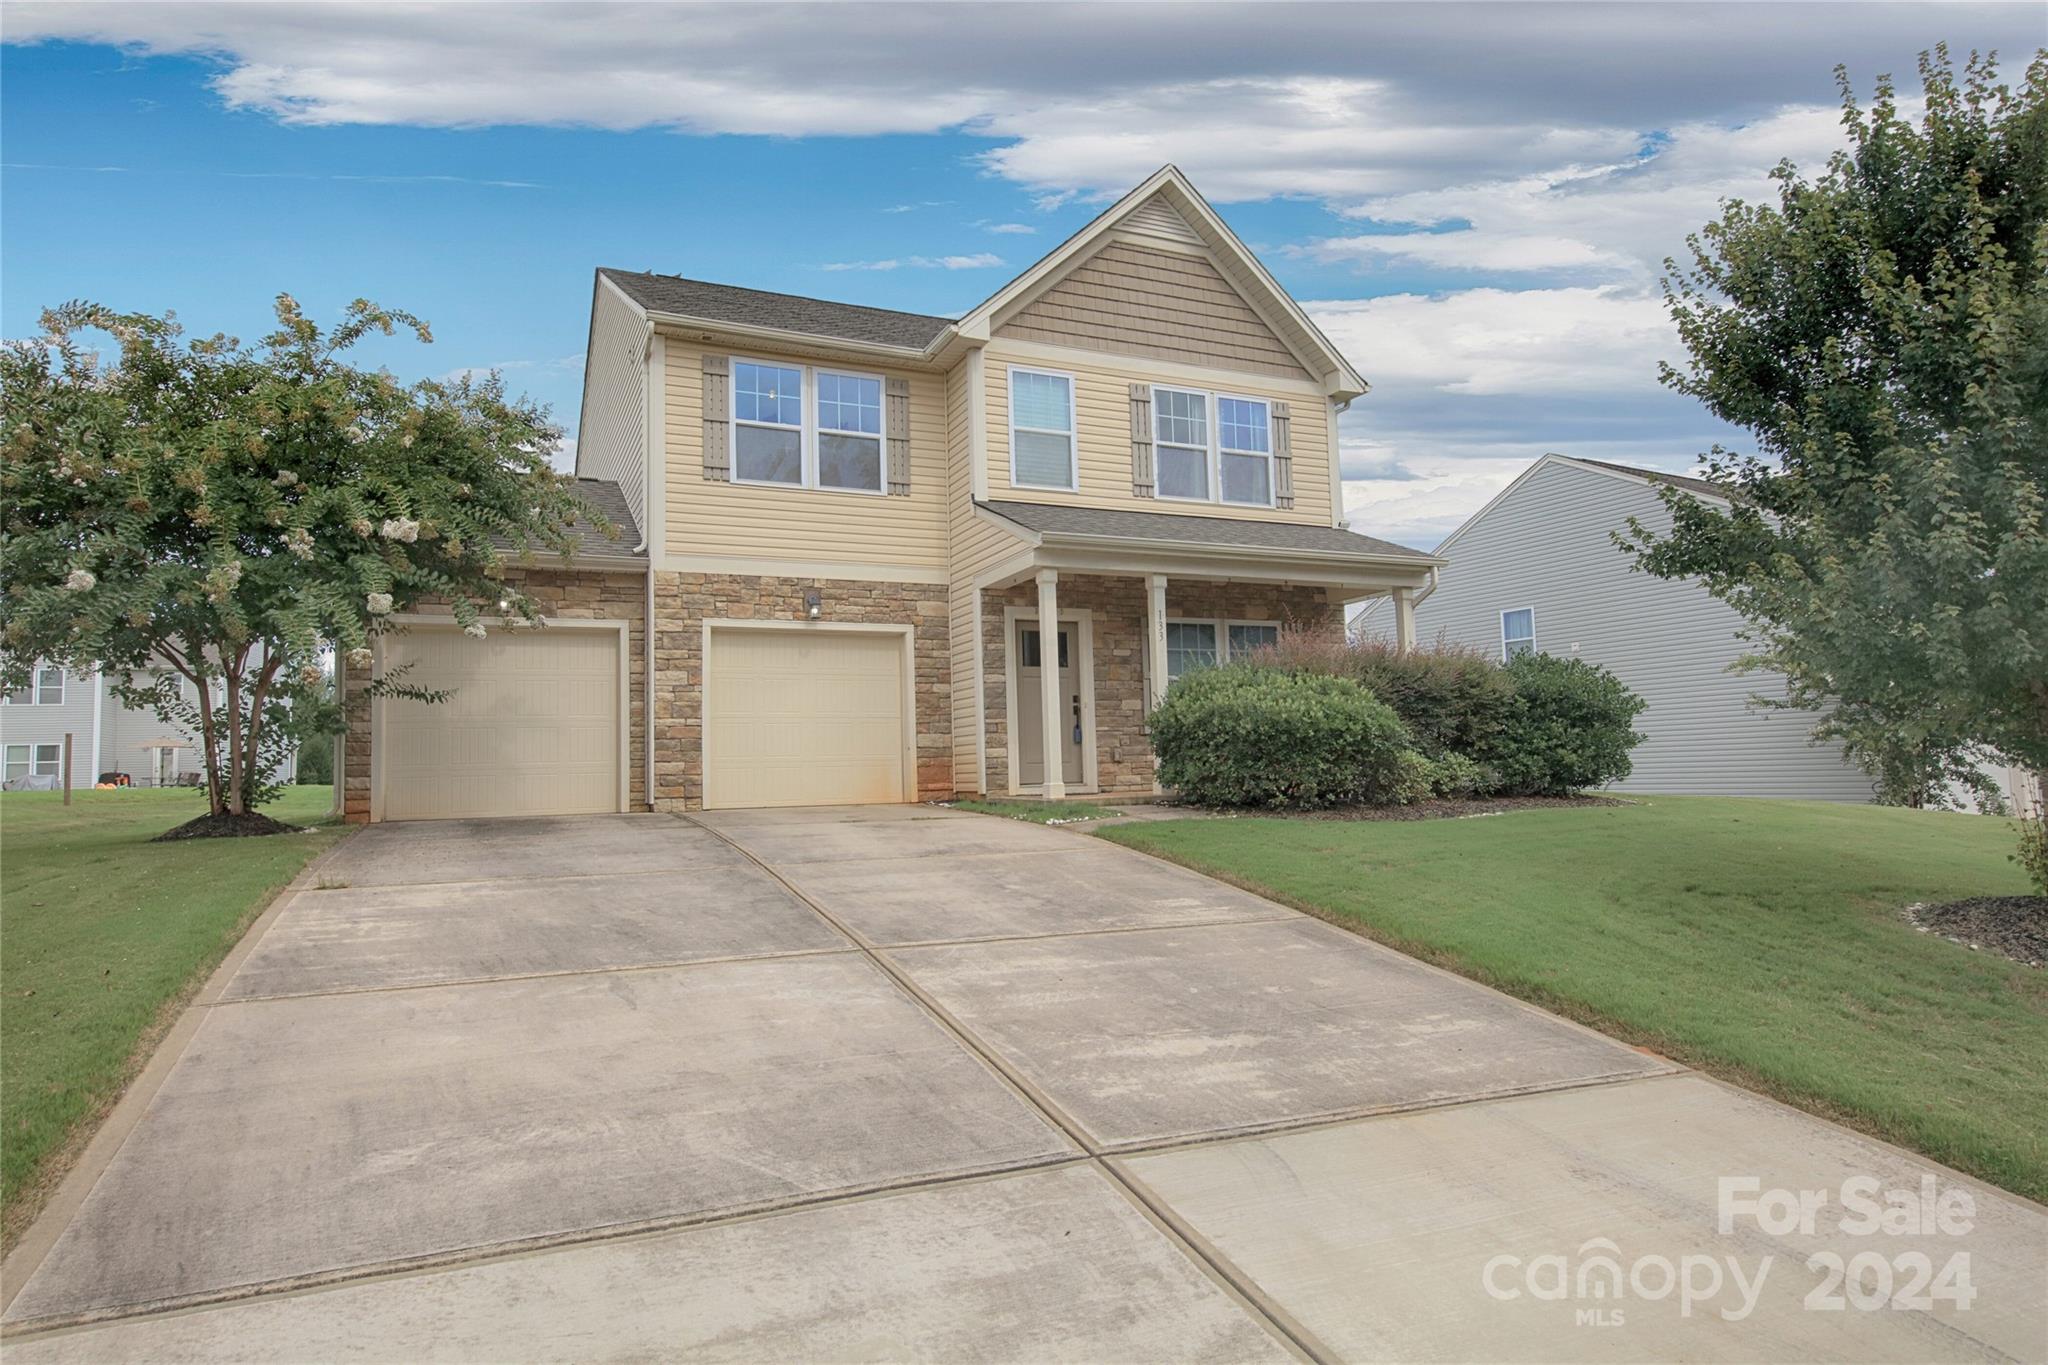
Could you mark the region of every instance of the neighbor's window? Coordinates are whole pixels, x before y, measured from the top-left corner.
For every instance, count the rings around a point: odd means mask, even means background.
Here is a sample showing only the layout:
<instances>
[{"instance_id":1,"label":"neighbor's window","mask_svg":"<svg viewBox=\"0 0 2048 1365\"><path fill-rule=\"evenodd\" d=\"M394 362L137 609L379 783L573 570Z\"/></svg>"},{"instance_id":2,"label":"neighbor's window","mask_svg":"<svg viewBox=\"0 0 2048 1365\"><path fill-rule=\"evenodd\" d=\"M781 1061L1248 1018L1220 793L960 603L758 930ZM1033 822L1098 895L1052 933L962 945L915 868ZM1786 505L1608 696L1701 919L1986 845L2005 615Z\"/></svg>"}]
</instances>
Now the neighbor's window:
<instances>
[{"instance_id":1,"label":"neighbor's window","mask_svg":"<svg viewBox=\"0 0 2048 1365\"><path fill-rule=\"evenodd\" d=\"M1277 646L1279 629L1278 624L1233 622L1228 625L1228 657L1234 659L1248 656L1257 649Z\"/></svg>"},{"instance_id":2,"label":"neighbor's window","mask_svg":"<svg viewBox=\"0 0 2048 1365\"><path fill-rule=\"evenodd\" d=\"M1217 625L1213 622L1170 622L1166 623L1168 677L1170 681L1178 679L1194 669L1216 665L1219 661Z\"/></svg>"},{"instance_id":3,"label":"neighbor's window","mask_svg":"<svg viewBox=\"0 0 2048 1365\"><path fill-rule=\"evenodd\" d=\"M1020 486L1071 489L1077 487L1074 441L1073 381L1069 375L1013 368L1009 371L1012 484Z\"/></svg>"},{"instance_id":4,"label":"neighbor's window","mask_svg":"<svg viewBox=\"0 0 2048 1365\"><path fill-rule=\"evenodd\" d=\"M59 773L61 758L61 744L10 744L5 746L4 763L4 779L11 780L28 774L55 776Z\"/></svg>"},{"instance_id":5,"label":"neighbor's window","mask_svg":"<svg viewBox=\"0 0 2048 1365\"><path fill-rule=\"evenodd\" d=\"M879 378L821 370L817 372L817 482L822 487L880 492L883 486L883 384Z\"/></svg>"},{"instance_id":6,"label":"neighbor's window","mask_svg":"<svg viewBox=\"0 0 2048 1365\"><path fill-rule=\"evenodd\" d=\"M796 485L803 483L803 377L800 368L741 361L733 363L733 478L744 481Z\"/></svg>"},{"instance_id":7,"label":"neighbor's window","mask_svg":"<svg viewBox=\"0 0 2048 1365\"><path fill-rule=\"evenodd\" d=\"M1271 434L1269 408L1264 401L1219 396L1217 400L1219 461L1219 487L1222 502L1266 506L1272 505Z\"/></svg>"},{"instance_id":8,"label":"neighbor's window","mask_svg":"<svg viewBox=\"0 0 2048 1365\"><path fill-rule=\"evenodd\" d=\"M1152 391L1155 435L1156 491L1157 497L1208 501L1210 448L1207 393L1157 387Z\"/></svg>"},{"instance_id":9,"label":"neighbor's window","mask_svg":"<svg viewBox=\"0 0 2048 1365\"><path fill-rule=\"evenodd\" d=\"M40 705L57 705L63 703L65 688L65 672L61 667L37 669L35 677L36 703Z\"/></svg>"},{"instance_id":10,"label":"neighbor's window","mask_svg":"<svg viewBox=\"0 0 2048 1365\"><path fill-rule=\"evenodd\" d=\"M1504 661L1535 651L1535 637L1533 619L1533 609L1518 609L1503 612L1501 617L1502 629L1502 657Z\"/></svg>"}]
</instances>

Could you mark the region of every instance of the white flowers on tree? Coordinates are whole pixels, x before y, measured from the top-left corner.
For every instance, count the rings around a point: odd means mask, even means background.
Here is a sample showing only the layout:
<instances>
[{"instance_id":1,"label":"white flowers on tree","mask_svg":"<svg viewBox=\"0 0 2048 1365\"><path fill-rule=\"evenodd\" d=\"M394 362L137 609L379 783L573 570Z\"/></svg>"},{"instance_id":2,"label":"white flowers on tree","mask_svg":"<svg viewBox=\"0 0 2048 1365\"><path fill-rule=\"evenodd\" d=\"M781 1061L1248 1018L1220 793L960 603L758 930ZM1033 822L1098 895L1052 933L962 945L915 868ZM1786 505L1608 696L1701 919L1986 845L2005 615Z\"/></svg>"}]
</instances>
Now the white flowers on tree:
<instances>
[{"instance_id":1,"label":"white flowers on tree","mask_svg":"<svg viewBox=\"0 0 2048 1365\"><path fill-rule=\"evenodd\" d=\"M470 638L481 639L486 638L487 630L481 622L473 622L464 627L464 634Z\"/></svg>"},{"instance_id":2,"label":"white flowers on tree","mask_svg":"<svg viewBox=\"0 0 2048 1365\"><path fill-rule=\"evenodd\" d=\"M0 344L0 446L8 450L8 496L0 501L0 541L8 545L8 590L0 596L0 691L18 687L38 657L100 668L120 699L194 735L207 777L208 813L193 833L265 833L254 809L272 796L286 754L339 732L346 720L327 673L337 654L370 695L439 700L397 672L373 681L375 638L417 599L433 598L468 622L509 596L512 617L535 608L505 584L505 564L530 553L570 554L581 505L571 482L548 465L562 434L535 405L507 395L497 377L406 384L349 363L348 349L370 335L404 328L429 341L418 319L358 300L332 329L314 323L288 295L277 298L277 328L259 343L183 338L174 320L73 302L43 315L44 335Z\"/></svg>"}]
</instances>

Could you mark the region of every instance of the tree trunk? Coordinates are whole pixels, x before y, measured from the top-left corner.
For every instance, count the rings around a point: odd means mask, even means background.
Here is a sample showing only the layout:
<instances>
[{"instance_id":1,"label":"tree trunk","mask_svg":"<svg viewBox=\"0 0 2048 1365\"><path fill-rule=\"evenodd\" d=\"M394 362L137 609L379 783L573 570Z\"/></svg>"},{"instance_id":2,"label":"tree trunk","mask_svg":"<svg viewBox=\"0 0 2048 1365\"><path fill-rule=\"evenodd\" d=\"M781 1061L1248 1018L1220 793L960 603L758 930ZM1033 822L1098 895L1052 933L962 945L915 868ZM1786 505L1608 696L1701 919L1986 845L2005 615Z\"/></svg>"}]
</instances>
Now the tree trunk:
<instances>
[{"instance_id":1,"label":"tree trunk","mask_svg":"<svg viewBox=\"0 0 2048 1365\"><path fill-rule=\"evenodd\" d=\"M239 664L239 660L225 666L225 700L224 709L228 731L228 777L227 810L234 815L245 815L243 753L244 721L241 706Z\"/></svg>"}]
</instances>

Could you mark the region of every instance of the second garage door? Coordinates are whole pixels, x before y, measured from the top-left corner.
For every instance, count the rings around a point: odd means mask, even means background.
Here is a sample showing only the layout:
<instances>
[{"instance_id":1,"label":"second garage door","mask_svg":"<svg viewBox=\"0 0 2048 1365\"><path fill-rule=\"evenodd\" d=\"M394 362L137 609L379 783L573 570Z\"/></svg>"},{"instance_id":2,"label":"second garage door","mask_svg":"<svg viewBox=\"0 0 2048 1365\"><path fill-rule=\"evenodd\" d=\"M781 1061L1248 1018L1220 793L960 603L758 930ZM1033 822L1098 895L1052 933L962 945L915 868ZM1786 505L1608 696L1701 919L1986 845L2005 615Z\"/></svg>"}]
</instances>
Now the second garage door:
<instances>
[{"instance_id":1,"label":"second garage door","mask_svg":"<svg viewBox=\"0 0 2048 1365\"><path fill-rule=\"evenodd\" d=\"M410 665L403 682L452 694L434 704L392 698L382 702L373 751L382 797L378 818L387 820L612 812L620 809L620 663L617 630L556 627L538 630L494 630L481 642L450 628L418 627L386 640L385 672Z\"/></svg>"},{"instance_id":2,"label":"second garage door","mask_svg":"<svg viewBox=\"0 0 2048 1365\"><path fill-rule=\"evenodd\" d=\"M904 635L894 632L787 631L713 628L706 671L705 806L711 808L903 802L908 799Z\"/></svg>"}]
</instances>

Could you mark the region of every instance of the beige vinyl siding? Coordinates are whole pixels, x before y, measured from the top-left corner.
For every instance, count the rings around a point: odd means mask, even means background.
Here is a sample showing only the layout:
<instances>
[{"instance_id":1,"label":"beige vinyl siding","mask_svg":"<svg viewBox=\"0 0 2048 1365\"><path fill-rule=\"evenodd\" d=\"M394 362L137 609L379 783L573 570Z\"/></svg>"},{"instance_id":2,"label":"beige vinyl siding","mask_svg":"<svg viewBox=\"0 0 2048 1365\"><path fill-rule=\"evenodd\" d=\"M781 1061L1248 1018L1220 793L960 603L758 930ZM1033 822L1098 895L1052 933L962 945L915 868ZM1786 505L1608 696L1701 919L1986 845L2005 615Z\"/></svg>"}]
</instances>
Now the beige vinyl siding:
<instances>
[{"instance_id":1,"label":"beige vinyl siding","mask_svg":"<svg viewBox=\"0 0 2048 1365\"><path fill-rule=\"evenodd\" d=\"M1060 359L1049 359L1037 348L1026 354L997 342L986 347L988 481L991 498L1046 502L1068 502L1097 507L1332 525L1329 435L1325 399L1307 384L1287 385L1264 376L1240 375L1200 379L1150 365L1142 357L1098 355L1080 351L1062 352ZM1291 442L1296 503L1291 511L1226 504L1135 498L1131 486L1130 383L1164 383L1286 403L1292 405ZM1011 365L1067 373L1074 377L1079 475L1079 491L1013 486L1011 481L1008 416L1008 373Z\"/></svg>"},{"instance_id":2,"label":"beige vinyl siding","mask_svg":"<svg viewBox=\"0 0 2048 1365\"><path fill-rule=\"evenodd\" d=\"M578 475L617 482L639 528L647 528L645 513L646 476L644 464L646 405L644 398L646 333L644 321L617 289L600 278L594 296L584 402L576 454Z\"/></svg>"},{"instance_id":3,"label":"beige vinyl siding","mask_svg":"<svg viewBox=\"0 0 2048 1365\"><path fill-rule=\"evenodd\" d=\"M1870 800L1870 779L1844 760L1838 747L1808 745L1813 715L1750 707L1750 695L1784 696L1783 678L1773 674L1738 674L1728 670L1745 650L1739 616L1693 581L1667 581L1631 571L1631 559L1608 539L1634 515L1653 528L1669 527L1669 517L1649 485L1555 462L1532 474L1450 543L1440 585L1416 610L1417 637L1425 643L1440 637L1500 656L1500 612L1532 607L1537 650L1606 666L1650 704L1635 725L1648 738L1634 750L1632 776L1615 787L1621 792ZM1389 610L1378 607L1367 616L1368 631L1382 635L1391 629Z\"/></svg>"},{"instance_id":4,"label":"beige vinyl siding","mask_svg":"<svg viewBox=\"0 0 2048 1365\"><path fill-rule=\"evenodd\" d=\"M1298 379L1309 377L1292 353L1204 254L1151 248L1113 240L997 326L995 336Z\"/></svg>"},{"instance_id":5,"label":"beige vinyl siding","mask_svg":"<svg viewBox=\"0 0 2048 1365\"><path fill-rule=\"evenodd\" d=\"M1024 548L1024 542L972 510L970 391L974 361L972 354L948 375L947 431L952 473L949 503L951 554L949 620L954 786L961 793L980 791L980 747L985 730L981 709L983 699L975 677L980 642L975 619L974 576L1006 556Z\"/></svg>"},{"instance_id":6,"label":"beige vinyl siding","mask_svg":"<svg viewBox=\"0 0 2048 1365\"><path fill-rule=\"evenodd\" d=\"M723 555L759 559L798 559L839 563L944 567L947 549L945 376L894 369L861 362L823 362L745 346L716 348L719 353L796 365L821 365L908 380L912 478L909 496L888 496L807 488L782 488L705 481L702 460L703 343L666 334L665 430L667 554L681 556Z\"/></svg>"}]
</instances>

